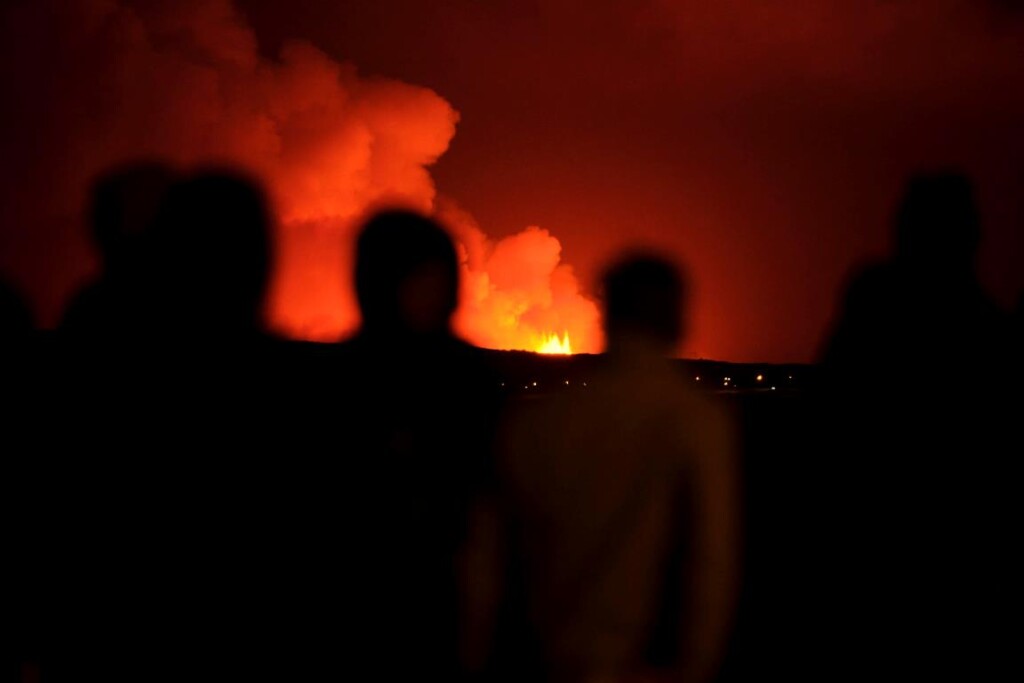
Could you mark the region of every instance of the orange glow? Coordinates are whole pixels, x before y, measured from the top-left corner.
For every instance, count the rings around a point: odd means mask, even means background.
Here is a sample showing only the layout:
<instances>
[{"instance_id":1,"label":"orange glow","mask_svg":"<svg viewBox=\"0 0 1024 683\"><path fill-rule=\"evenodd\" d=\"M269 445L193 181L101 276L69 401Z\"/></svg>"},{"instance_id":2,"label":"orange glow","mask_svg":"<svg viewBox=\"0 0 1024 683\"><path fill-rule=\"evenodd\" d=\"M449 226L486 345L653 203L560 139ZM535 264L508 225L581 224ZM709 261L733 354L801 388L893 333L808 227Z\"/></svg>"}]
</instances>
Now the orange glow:
<instances>
[{"instance_id":1,"label":"orange glow","mask_svg":"<svg viewBox=\"0 0 1024 683\"><path fill-rule=\"evenodd\" d=\"M461 304L454 321L454 329L469 342L488 348L566 354L577 352L592 353L600 351L602 344L599 308L584 292L570 265L561 261L561 244L555 235L537 226L529 226L519 232L497 239L490 238L469 214L449 200L439 203L435 214L452 232L457 241L462 261Z\"/></svg>"},{"instance_id":2,"label":"orange glow","mask_svg":"<svg viewBox=\"0 0 1024 683\"><path fill-rule=\"evenodd\" d=\"M537 347L535 352L543 354L550 354L571 355L573 351L568 333L566 332L560 337L556 334L549 334Z\"/></svg>"},{"instance_id":3,"label":"orange glow","mask_svg":"<svg viewBox=\"0 0 1024 683\"><path fill-rule=\"evenodd\" d=\"M603 344L599 308L563 256L560 238L543 226L522 225L520 230L494 237L452 199L438 193L431 170L455 137L460 114L442 95L426 87L391 79L362 77L355 65L339 62L307 41L287 41L272 60L260 53L257 36L231 0L169 3L166 11L143 11L122 0L83 0L93 20L60 24L71 32L53 41L54 64L87 64L98 71L73 71L68 82L103 83L110 87L69 89L67 97L54 111L99 111L81 121L90 127L43 136L82 144L82 163L71 164L52 185L77 201L84 196L92 173L116 161L154 157L184 170L211 164L238 167L265 183L276 220L273 271L268 289L265 319L270 330L285 337L326 342L339 340L359 329L360 316L352 282L355 232L370 213L384 207L410 208L428 214L450 229L460 254L461 304L453 319L454 332L471 343L493 349L536 351L553 329L562 334L550 352L570 353L569 335L577 352L599 352ZM96 46L102 58L80 60L75 46ZM35 27L24 34L50 35L52 30ZM44 9L39 18L58 14Z\"/></svg>"}]
</instances>

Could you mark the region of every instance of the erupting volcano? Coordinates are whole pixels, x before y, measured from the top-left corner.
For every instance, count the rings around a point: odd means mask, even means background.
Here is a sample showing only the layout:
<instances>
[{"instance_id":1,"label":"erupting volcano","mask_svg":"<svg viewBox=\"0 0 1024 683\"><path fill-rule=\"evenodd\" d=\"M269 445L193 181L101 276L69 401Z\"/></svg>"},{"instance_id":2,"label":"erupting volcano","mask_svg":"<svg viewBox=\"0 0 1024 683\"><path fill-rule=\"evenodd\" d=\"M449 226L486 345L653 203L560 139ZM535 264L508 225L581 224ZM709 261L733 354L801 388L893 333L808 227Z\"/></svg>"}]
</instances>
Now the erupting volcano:
<instances>
[{"instance_id":1,"label":"erupting volcano","mask_svg":"<svg viewBox=\"0 0 1024 683\"><path fill-rule=\"evenodd\" d=\"M563 333L562 338L555 334L548 335L536 348L536 353L559 355L571 355L573 351L568 333Z\"/></svg>"},{"instance_id":2,"label":"erupting volcano","mask_svg":"<svg viewBox=\"0 0 1024 683\"><path fill-rule=\"evenodd\" d=\"M470 343L492 349L595 354L604 346L594 279L623 249L648 248L686 267L689 287L687 335L679 355L741 361L805 362L815 357L847 272L888 247L895 193L910 173L929 167L953 166L976 178L986 234L978 250L979 275L1004 308L1016 304L1024 280L1015 255L1022 252L1020 161L1024 156L1024 14L1012 0L946 0L781 2L654 0L589 3L571 0L417 3L404 0L361 2L242 0L35 0L0 3L0 85L3 94L4 163L0 167L0 273L30 299L39 326L56 328L71 293L95 274L99 264L86 217L90 181L111 168L132 162L158 162L186 172L207 165L235 168L263 182L274 209L274 254L264 317L267 329L285 337L330 342L355 332L361 322L352 286L353 236L370 213L386 207L415 209L446 225L458 244L462 284L453 329Z\"/></svg>"},{"instance_id":3,"label":"erupting volcano","mask_svg":"<svg viewBox=\"0 0 1024 683\"><path fill-rule=\"evenodd\" d=\"M493 241L455 201L438 195L430 168L448 149L461 115L434 90L391 79L361 76L353 64L340 63L307 41L286 41L272 59L261 54L255 33L230 0L140 3L98 0L76 0L61 4L62 13L34 3L19 8L14 23L22 36L52 35L52 51L44 54L25 41L8 41L19 62L37 62L39 72L63 73L60 83L105 83L103 88L57 88L47 92L47 111L87 111L93 114L69 122L55 118L37 122L39 140L54 140L53 147L32 152L31 158L64 158L64 146L77 150L75 165L67 162L61 175L39 174L39 185L14 196L46 197L46 201L4 203L16 209L11 224L40 224L32 207L49 206L54 225L39 227L68 239L64 225L82 222L84 198L91 178L112 165L140 158L156 158L184 168L213 163L237 167L264 181L277 213L275 266L266 311L268 327L288 337L324 341L339 339L358 328L359 315L352 290L351 255L355 231L368 215L379 208L397 206L435 215L454 235L462 258L462 302L454 326L468 341L491 348L569 352L568 333L580 351L599 351L600 337L597 308L582 291L571 269L561 262L561 244L546 230L534 226ZM82 238L67 251L68 263L48 268L52 295L43 312L44 323L54 325L66 295L89 269L89 247ZM562 342L538 348L538 340L551 330L564 330ZM27 215L16 215L23 204Z\"/></svg>"}]
</instances>

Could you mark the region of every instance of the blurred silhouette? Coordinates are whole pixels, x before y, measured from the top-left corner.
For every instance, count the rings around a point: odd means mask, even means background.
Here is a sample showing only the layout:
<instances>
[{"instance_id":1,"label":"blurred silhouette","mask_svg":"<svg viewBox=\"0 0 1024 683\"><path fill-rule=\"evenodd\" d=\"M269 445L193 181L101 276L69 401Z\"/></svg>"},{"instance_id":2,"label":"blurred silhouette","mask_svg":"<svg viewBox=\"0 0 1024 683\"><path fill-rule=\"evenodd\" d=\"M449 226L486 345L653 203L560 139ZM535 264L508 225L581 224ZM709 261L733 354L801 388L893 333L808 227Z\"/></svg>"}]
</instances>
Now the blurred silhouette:
<instances>
[{"instance_id":1,"label":"blurred silhouette","mask_svg":"<svg viewBox=\"0 0 1024 683\"><path fill-rule=\"evenodd\" d=\"M431 219L406 211L386 211L371 218L361 231L356 246L355 287L364 322L358 334L339 346L334 370L324 376L342 452L340 491L324 497L332 510L320 516L342 521L342 552L343 570L323 578L332 585L344 575L344 624L357 632L346 631L344 650L347 664L358 669L369 667L377 678L395 680L406 677L453 680L461 676L460 647L468 636L460 612L465 603L461 560L482 501L491 487L491 457L498 384L479 351L455 337L449 328L458 293L458 261L451 237Z\"/></svg>"},{"instance_id":2,"label":"blurred silhouette","mask_svg":"<svg viewBox=\"0 0 1024 683\"><path fill-rule=\"evenodd\" d=\"M450 319L457 304L458 265L454 246L450 238L441 228L425 218L413 214L394 211L380 214L372 219L363 230L358 239L355 279L356 290L363 321L358 340L368 339L390 345L422 341L426 339L451 340Z\"/></svg>"},{"instance_id":3,"label":"blurred silhouette","mask_svg":"<svg viewBox=\"0 0 1024 683\"><path fill-rule=\"evenodd\" d=\"M241 173L227 169L207 169L174 178L163 165L149 164L115 169L98 180L93 200L94 230L104 255L104 270L98 281L78 298L66 315L59 355L53 359L52 372L65 389L61 397L71 427L97 439L107 453L136 447L140 434L159 433L169 442L201 437L204 443L255 438L251 430L240 428L255 418L247 410L265 409L266 387L278 368L268 359L272 340L262 331L261 316L270 265L270 220L262 186ZM172 404L176 396L188 396L186 405ZM89 339L102 338L103 344L81 344Z\"/></svg>"},{"instance_id":4,"label":"blurred silhouette","mask_svg":"<svg viewBox=\"0 0 1024 683\"><path fill-rule=\"evenodd\" d=\"M822 481L824 506L834 524L827 545L833 614L826 616L831 640L823 650L846 662L850 678L874 676L882 664L894 679L940 675L985 680L1005 664L1006 632L997 627L1008 604L1007 541L1011 536L1010 516L1012 450L1003 390L1010 367L1008 321L983 292L973 266L980 235L979 219L970 182L959 173L943 172L911 178L896 215L895 252L890 261L865 269L848 287L839 319L824 352L821 457L829 459L831 475Z\"/></svg>"},{"instance_id":5,"label":"blurred silhouette","mask_svg":"<svg viewBox=\"0 0 1024 683\"><path fill-rule=\"evenodd\" d=\"M26 445L39 423L36 413L37 406L35 342L32 313L18 290L4 279L0 277L0 449L4 455L0 459L0 495L10 507L5 509L7 522L2 527L5 556L14 558L20 547L16 538L20 538L21 512L17 504L20 500L19 486L24 480L25 463L32 448ZM28 623L20 623L16 629L8 629L16 649L21 646L18 638L26 635ZM9 613L21 614L12 603L17 604L19 597L8 594L4 603ZM19 584L19 573L16 569L11 583L16 593L25 586Z\"/></svg>"},{"instance_id":6,"label":"blurred silhouette","mask_svg":"<svg viewBox=\"0 0 1024 683\"><path fill-rule=\"evenodd\" d=\"M35 453L10 462L17 510L11 553L19 558L11 617L20 636L15 645L20 662L39 666L44 681L339 679L369 669L377 678L424 677L457 680L482 646L473 625L485 622L466 596L476 590L467 562L487 523L498 384L478 350L453 337L449 325L458 289L458 264L451 238L432 220L407 212L385 212L371 219L358 239L356 285L365 325L352 340L335 346L279 342L262 330L261 316L271 260L267 204L260 186L236 171L212 169L169 180L162 166L133 166L111 172L96 183L93 225L103 252L104 273L69 310L59 342L49 351L34 411L62 428L33 432ZM80 344L86 338L102 338L103 344Z\"/></svg>"},{"instance_id":7,"label":"blurred silhouette","mask_svg":"<svg viewBox=\"0 0 1024 683\"><path fill-rule=\"evenodd\" d=\"M147 269L147 244L154 222L175 177L171 168L161 163L145 161L126 164L103 173L92 185L89 212L89 220L94 244L98 251L100 271L99 277L79 291L67 308L60 326L62 331L76 335L79 339L101 337L110 342L137 331L140 315L147 304L144 281Z\"/></svg>"},{"instance_id":8,"label":"blurred silhouette","mask_svg":"<svg viewBox=\"0 0 1024 683\"><path fill-rule=\"evenodd\" d=\"M168 335L179 341L244 341L261 335L263 303L271 266L270 217L262 187L236 171L215 169L201 172L175 183L167 193L156 220L151 243L149 289L152 299L146 315L159 334Z\"/></svg>"},{"instance_id":9,"label":"blurred silhouette","mask_svg":"<svg viewBox=\"0 0 1024 683\"><path fill-rule=\"evenodd\" d=\"M14 291L0 284L0 344L4 373L4 498L10 502L5 549L13 560L5 611L18 661L44 681L264 680L349 678L461 680L488 673L499 679L572 681L618 679L709 681L721 659L737 597L739 511L733 420L691 386L667 357L684 335L685 283L676 268L655 256L620 261L604 279L608 352L586 384L543 399L524 398L496 441L499 382L481 352L455 337L450 325L459 289L459 262L452 240L435 221L415 213L389 210L371 217L358 237L354 280L364 323L354 338L332 346L278 341L261 326L272 256L267 202L260 184L230 168L179 175L160 162L118 166L95 181L90 212L102 270L67 309L59 336L33 332L30 312ZM781 481L796 526L812 530L802 548L787 547L767 524L762 549L795 577L786 587L816 604L804 629L798 596L783 595L778 642L800 639L794 657L842 679L929 677L993 678L1013 663L1014 634L1001 624L1019 617L1019 563L1012 550L1020 515L1014 465L1020 451L1019 404L1004 393L1020 377L1022 305L1014 329L982 291L972 265L981 232L969 182L954 172L913 178L897 213L894 255L854 278L824 354L810 472L786 471L771 449L804 450L792 405L760 410L756 445L762 498L773 498Z\"/></svg>"},{"instance_id":10,"label":"blurred silhouette","mask_svg":"<svg viewBox=\"0 0 1024 683\"><path fill-rule=\"evenodd\" d=\"M723 654L738 588L738 531L737 468L732 421L704 396L698 396L668 358L683 335L684 284L676 268L658 257L641 256L620 262L605 277L605 315L608 349L603 365L587 383L544 404L528 407L510 420L501 443L500 471L511 513L512 554L507 581L508 603L503 613L498 667L516 679L567 681L627 680L642 676L670 680L711 681Z\"/></svg>"},{"instance_id":11,"label":"blurred silhouette","mask_svg":"<svg viewBox=\"0 0 1024 683\"><path fill-rule=\"evenodd\" d=\"M24 531L19 542L24 557L22 617L33 625L23 651L41 652L43 680L207 680L275 675L268 646L283 629L276 607L298 576L284 572L282 529L295 520L286 513L297 477L281 459L293 409L299 411L302 375L285 384L277 380L298 375L275 342L261 331L260 316L270 260L269 218L261 186L236 171L212 169L173 179L163 165L143 165L118 169L100 178L93 201L93 226L104 255L102 277L74 303L36 384L50 389L39 413L61 429L45 429L32 436L37 450L19 472Z\"/></svg>"},{"instance_id":12,"label":"blurred silhouette","mask_svg":"<svg viewBox=\"0 0 1024 683\"><path fill-rule=\"evenodd\" d=\"M980 236L979 220L969 180L953 172L914 177L909 183L896 218L895 253L890 261L865 269L848 287L839 321L822 358L830 380L847 387L872 387L898 376L900 385L912 394L926 395L925 386L971 392L992 385L990 370L1005 356L1005 322L1000 311L984 292L975 273L975 258ZM953 357L969 358L970 366L956 373L944 372L944 367Z\"/></svg>"}]
</instances>

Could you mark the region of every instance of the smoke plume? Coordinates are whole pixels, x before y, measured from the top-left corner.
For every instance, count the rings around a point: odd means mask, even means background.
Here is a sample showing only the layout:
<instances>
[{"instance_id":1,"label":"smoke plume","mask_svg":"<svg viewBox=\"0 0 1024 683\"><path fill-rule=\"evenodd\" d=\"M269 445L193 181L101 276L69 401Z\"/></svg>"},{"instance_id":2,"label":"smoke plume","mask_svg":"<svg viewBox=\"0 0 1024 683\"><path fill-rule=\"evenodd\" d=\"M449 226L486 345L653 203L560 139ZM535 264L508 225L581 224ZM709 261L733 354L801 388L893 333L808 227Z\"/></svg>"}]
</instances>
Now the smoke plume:
<instances>
[{"instance_id":1,"label":"smoke plume","mask_svg":"<svg viewBox=\"0 0 1024 683\"><path fill-rule=\"evenodd\" d=\"M535 348L544 335L570 333L576 350L593 351L599 345L596 307L582 293L570 267L560 262L560 243L545 230L533 227L494 243L454 201L438 202L429 167L447 150L459 118L458 111L434 91L399 81L360 75L352 64L338 62L307 42L287 42L273 60L261 55L255 34L229 0L173 0L131 3L115 0L16 3L3 10L3 89L9 101L2 123L8 157L2 180L3 205L7 208L0 266L26 285L47 323L53 324L68 293L89 273L91 258L82 221L89 179L104 168L129 159L158 158L185 168L201 163L230 163L260 177L266 184L278 216L276 263L268 309L269 326L295 338L335 339L357 327L358 317L351 286L352 233L362 218L376 207L399 205L437 214L456 232L463 256L464 304L458 313L458 328L473 342L498 348Z\"/></svg>"}]
</instances>

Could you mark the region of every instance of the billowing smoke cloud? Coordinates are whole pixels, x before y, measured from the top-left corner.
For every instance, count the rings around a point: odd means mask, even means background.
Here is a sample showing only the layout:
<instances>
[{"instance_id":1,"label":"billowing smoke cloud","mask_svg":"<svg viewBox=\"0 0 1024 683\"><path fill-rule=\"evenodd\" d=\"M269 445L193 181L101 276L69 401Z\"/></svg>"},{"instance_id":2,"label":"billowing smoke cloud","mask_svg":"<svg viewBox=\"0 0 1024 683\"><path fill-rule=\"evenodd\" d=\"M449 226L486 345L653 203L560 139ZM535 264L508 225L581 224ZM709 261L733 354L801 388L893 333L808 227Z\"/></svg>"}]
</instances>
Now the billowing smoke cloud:
<instances>
[{"instance_id":1,"label":"billowing smoke cloud","mask_svg":"<svg viewBox=\"0 0 1024 683\"><path fill-rule=\"evenodd\" d=\"M491 348L536 350L553 336L570 340L572 352L596 352L600 346L599 314L596 305L582 293L571 266L560 262L561 243L546 230L535 226L495 242L489 240L470 215L451 202L442 200L439 204L439 216L455 231L461 247L462 269L462 306L456 317L456 327L466 337Z\"/></svg>"},{"instance_id":2,"label":"billowing smoke cloud","mask_svg":"<svg viewBox=\"0 0 1024 683\"><path fill-rule=\"evenodd\" d=\"M961 167L975 179L985 227L978 268L984 284L1005 306L1016 300L1024 284L1019 255L1024 249L1024 17L1018 0L491 0L332 2L294 0L303 11L282 11L272 0L237 0L246 6L262 40L274 45L290 35L308 36L332 54L351 56L363 68L434 86L465 114L455 143L434 174L439 186L469 206L491 233L536 222L555 233L583 281L592 282L619 250L641 244L688 265L693 286L689 336L679 351L687 355L753 361L813 361L848 273L864 261L884 254L890 241L892 210L907 175L922 168Z\"/></svg>"},{"instance_id":3,"label":"billowing smoke cloud","mask_svg":"<svg viewBox=\"0 0 1024 683\"><path fill-rule=\"evenodd\" d=\"M12 150L3 170L3 204L9 211L3 230L3 266L24 283L42 309L44 319L53 323L63 299L88 270L89 257L81 216L90 177L107 166L127 159L160 158L182 166L211 162L230 163L254 173L266 182L279 217L277 264L268 310L271 326L293 336L329 340L352 330L359 321L350 286L352 232L359 219L375 207L394 204L435 211L435 186L427 168L447 150L460 115L432 90L397 81L360 76L352 64L338 63L307 42L285 43L275 61L261 57L255 35L228 0L178 0L132 3L111 0L18 3L3 10L3 90L10 105L4 115L5 148ZM471 218L451 204L440 212L463 241L466 304L458 315L459 327L474 342L502 348L533 348L544 334L569 332L578 350L597 350L597 311L581 293L570 268L560 263L559 240L537 227L492 244Z\"/></svg>"}]
</instances>

